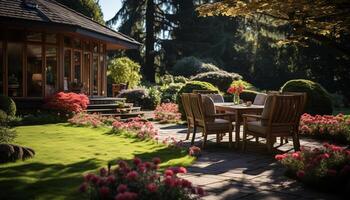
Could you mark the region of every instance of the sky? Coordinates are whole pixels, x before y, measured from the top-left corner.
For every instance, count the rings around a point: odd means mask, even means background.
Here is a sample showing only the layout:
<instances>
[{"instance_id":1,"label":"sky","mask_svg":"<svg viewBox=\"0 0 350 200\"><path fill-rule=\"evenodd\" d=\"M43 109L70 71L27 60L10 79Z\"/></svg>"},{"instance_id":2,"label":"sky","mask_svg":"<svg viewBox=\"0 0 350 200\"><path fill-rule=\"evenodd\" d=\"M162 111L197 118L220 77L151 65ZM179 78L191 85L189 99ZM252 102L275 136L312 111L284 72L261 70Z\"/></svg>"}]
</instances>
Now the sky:
<instances>
[{"instance_id":1,"label":"sky","mask_svg":"<svg viewBox=\"0 0 350 200\"><path fill-rule=\"evenodd\" d=\"M99 0L99 3L101 7L103 14L105 22L106 21L112 18L117 12L121 7L121 1L123 0Z\"/></svg>"}]
</instances>

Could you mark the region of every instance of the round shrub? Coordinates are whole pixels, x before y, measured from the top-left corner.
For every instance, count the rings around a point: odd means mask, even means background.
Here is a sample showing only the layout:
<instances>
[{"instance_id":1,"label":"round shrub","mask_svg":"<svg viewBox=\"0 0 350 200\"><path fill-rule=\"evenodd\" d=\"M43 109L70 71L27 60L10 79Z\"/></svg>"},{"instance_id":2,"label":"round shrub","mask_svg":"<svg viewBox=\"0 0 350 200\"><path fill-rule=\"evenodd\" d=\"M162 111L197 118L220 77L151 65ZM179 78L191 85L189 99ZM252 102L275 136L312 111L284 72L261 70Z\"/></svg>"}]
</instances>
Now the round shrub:
<instances>
[{"instance_id":1,"label":"round shrub","mask_svg":"<svg viewBox=\"0 0 350 200\"><path fill-rule=\"evenodd\" d=\"M291 80L287 82L282 86L281 91L284 92L303 92L307 93L307 100L305 110L305 112L310 114L313 115L318 114L323 115L328 114L332 114L333 109L332 106L332 101L330 96L328 92L319 84L315 82L309 80L299 79L294 79L296 80Z\"/></svg>"},{"instance_id":2,"label":"round shrub","mask_svg":"<svg viewBox=\"0 0 350 200\"><path fill-rule=\"evenodd\" d=\"M8 117L6 112L0 109L0 126L6 123Z\"/></svg>"},{"instance_id":3,"label":"round shrub","mask_svg":"<svg viewBox=\"0 0 350 200\"><path fill-rule=\"evenodd\" d=\"M142 77L140 71L141 66L127 57L121 57L123 58L118 58L114 59L109 63L108 68L108 75L115 81L113 82L119 84L123 83L128 84L129 88L133 88L139 84Z\"/></svg>"},{"instance_id":4,"label":"round shrub","mask_svg":"<svg viewBox=\"0 0 350 200\"><path fill-rule=\"evenodd\" d=\"M139 89L135 89L125 90L123 91L117 96L121 98L126 98L128 103L132 103L135 105L133 106L138 106L142 108L143 109L154 109L160 102L160 92L155 89L145 90L147 89L141 88L137 88Z\"/></svg>"},{"instance_id":5,"label":"round shrub","mask_svg":"<svg viewBox=\"0 0 350 200\"><path fill-rule=\"evenodd\" d=\"M177 95L176 100L176 101L179 106L179 110L183 119L185 116L185 114L181 100L181 94L184 93L192 93L194 89L195 90L204 90L219 91L217 87L214 86L210 83L198 81L189 81L191 82L187 82L180 90Z\"/></svg>"},{"instance_id":6,"label":"round shrub","mask_svg":"<svg viewBox=\"0 0 350 200\"><path fill-rule=\"evenodd\" d=\"M0 95L0 109L6 112L7 115L11 117L14 117L16 113L16 105L14 101L9 97L2 95Z\"/></svg>"},{"instance_id":7,"label":"round shrub","mask_svg":"<svg viewBox=\"0 0 350 200\"><path fill-rule=\"evenodd\" d=\"M161 92L162 92L161 102L176 102L176 98L178 93L180 90L185 84L181 83L172 83L166 87L162 88Z\"/></svg>"},{"instance_id":8,"label":"round shrub","mask_svg":"<svg viewBox=\"0 0 350 200\"><path fill-rule=\"evenodd\" d=\"M177 76L181 76L188 77L193 76L199 73L202 73L212 71L220 71L220 69L214 65L212 64L202 62L201 60L195 57L191 56L192 57L185 57L177 61L172 70L173 75Z\"/></svg>"},{"instance_id":9,"label":"round shrub","mask_svg":"<svg viewBox=\"0 0 350 200\"><path fill-rule=\"evenodd\" d=\"M185 83L189 80L185 77L183 76L174 76L174 83Z\"/></svg>"},{"instance_id":10,"label":"round shrub","mask_svg":"<svg viewBox=\"0 0 350 200\"><path fill-rule=\"evenodd\" d=\"M238 74L233 73L229 73L225 71L214 71L212 72L207 72L199 74L193 77L191 80L208 82L219 88L222 91L226 91L232 83L234 81L240 80L242 77Z\"/></svg>"}]
</instances>

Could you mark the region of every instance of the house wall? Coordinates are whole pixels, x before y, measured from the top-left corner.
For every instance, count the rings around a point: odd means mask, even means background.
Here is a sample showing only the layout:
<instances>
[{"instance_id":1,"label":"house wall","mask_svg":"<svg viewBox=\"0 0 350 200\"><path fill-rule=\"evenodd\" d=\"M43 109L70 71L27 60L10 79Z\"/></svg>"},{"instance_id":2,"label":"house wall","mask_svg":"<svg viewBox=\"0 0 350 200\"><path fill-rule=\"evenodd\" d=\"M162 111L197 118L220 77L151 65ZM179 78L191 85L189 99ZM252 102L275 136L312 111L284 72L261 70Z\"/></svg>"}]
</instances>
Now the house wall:
<instances>
[{"instance_id":1,"label":"house wall","mask_svg":"<svg viewBox=\"0 0 350 200\"><path fill-rule=\"evenodd\" d=\"M106 43L92 38L83 37L75 33L59 32L50 32L46 30L14 29L8 29L0 28L0 93L15 98L35 99L36 98L41 99L58 91L67 91L82 92L90 96L107 96L106 66Z\"/></svg>"}]
</instances>

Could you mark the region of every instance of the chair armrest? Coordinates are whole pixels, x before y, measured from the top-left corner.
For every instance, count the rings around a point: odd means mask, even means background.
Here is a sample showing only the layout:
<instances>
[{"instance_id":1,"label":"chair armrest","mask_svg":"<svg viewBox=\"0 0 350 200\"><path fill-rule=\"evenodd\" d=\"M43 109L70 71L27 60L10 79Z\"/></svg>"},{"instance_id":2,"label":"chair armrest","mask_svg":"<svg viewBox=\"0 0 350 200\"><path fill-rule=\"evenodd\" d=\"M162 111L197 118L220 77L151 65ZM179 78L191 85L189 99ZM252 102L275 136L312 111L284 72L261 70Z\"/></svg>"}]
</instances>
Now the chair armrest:
<instances>
[{"instance_id":1,"label":"chair armrest","mask_svg":"<svg viewBox=\"0 0 350 200\"><path fill-rule=\"evenodd\" d=\"M248 114L244 114L243 113L242 118L249 118L247 117L258 119L262 119L262 116L260 115Z\"/></svg>"}]
</instances>

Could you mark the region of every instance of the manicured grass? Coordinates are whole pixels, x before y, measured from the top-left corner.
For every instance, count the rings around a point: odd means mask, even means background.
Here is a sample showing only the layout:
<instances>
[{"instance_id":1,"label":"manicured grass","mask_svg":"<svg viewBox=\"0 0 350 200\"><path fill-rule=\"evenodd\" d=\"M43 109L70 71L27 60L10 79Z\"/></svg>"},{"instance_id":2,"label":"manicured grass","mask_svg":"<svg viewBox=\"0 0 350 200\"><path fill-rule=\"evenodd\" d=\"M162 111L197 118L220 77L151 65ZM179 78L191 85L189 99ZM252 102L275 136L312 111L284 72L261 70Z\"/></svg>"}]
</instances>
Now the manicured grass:
<instances>
[{"instance_id":1,"label":"manicured grass","mask_svg":"<svg viewBox=\"0 0 350 200\"><path fill-rule=\"evenodd\" d=\"M101 167L106 166L108 162L120 159L130 159L136 156L140 157L146 160L156 156L161 158L163 162L163 167L170 165L179 165L188 166L193 162L193 158L188 156L185 151L170 149L162 145L157 144L151 141L140 141L122 136L108 134L109 129L105 128L92 129L92 128L71 127L66 124L54 124L56 125L25 126L16 128L18 135L15 143L33 148L36 152L35 158L24 161L18 161L15 163L4 164L0 165L0 199L82 199L82 196L76 191L83 179L82 175L89 171L95 171Z\"/></svg>"}]
</instances>

